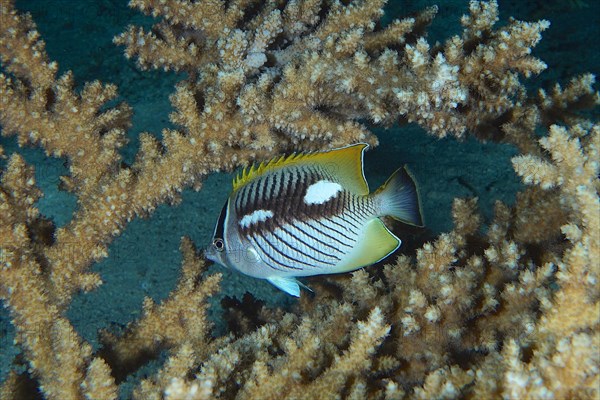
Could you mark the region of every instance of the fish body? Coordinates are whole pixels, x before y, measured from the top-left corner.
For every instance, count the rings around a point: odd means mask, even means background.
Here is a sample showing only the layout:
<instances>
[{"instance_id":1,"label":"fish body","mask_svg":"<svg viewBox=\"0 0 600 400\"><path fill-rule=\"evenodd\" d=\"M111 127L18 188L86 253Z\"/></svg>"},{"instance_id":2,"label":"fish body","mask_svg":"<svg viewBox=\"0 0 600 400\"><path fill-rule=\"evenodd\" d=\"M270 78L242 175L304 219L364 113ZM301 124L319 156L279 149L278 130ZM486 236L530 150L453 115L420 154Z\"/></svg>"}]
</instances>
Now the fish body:
<instances>
[{"instance_id":1,"label":"fish body","mask_svg":"<svg viewBox=\"0 0 600 400\"><path fill-rule=\"evenodd\" d=\"M282 290L299 298L301 284L295 278L316 275L349 272L377 262L394 252L401 245L401 240L388 230L379 217L388 215L409 224L421 226L422 222L416 185L405 168L398 169L380 189L370 195L363 171L363 154L369 145L361 143L321 153L299 154L272 160L244 171L234 180L233 191L225 203L214 231L213 241L206 251L207 258L250 276L267 280Z\"/></svg>"}]
</instances>

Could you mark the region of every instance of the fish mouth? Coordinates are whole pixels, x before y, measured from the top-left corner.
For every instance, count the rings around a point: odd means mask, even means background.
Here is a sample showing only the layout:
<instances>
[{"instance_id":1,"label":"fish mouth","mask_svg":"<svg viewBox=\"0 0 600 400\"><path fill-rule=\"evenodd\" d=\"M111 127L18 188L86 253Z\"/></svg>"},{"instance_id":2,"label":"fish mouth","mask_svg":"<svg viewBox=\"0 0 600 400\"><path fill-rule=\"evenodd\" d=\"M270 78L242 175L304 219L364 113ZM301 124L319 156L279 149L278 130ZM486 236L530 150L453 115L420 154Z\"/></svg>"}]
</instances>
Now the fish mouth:
<instances>
[{"instance_id":1,"label":"fish mouth","mask_svg":"<svg viewBox=\"0 0 600 400\"><path fill-rule=\"evenodd\" d=\"M213 246L209 246L204 249L203 254L204 258L213 262L218 263L219 261L216 252L212 247Z\"/></svg>"},{"instance_id":2,"label":"fish mouth","mask_svg":"<svg viewBox=\"0 0 600 400\"><path fill-rule=\"evenodd\" d=\"M222 266L226 268L228 268L228 267L224 260L224 255L216 250L211 246L210 246L203 250L203 255L205 259Z\"/></svg>"}]
</instances>

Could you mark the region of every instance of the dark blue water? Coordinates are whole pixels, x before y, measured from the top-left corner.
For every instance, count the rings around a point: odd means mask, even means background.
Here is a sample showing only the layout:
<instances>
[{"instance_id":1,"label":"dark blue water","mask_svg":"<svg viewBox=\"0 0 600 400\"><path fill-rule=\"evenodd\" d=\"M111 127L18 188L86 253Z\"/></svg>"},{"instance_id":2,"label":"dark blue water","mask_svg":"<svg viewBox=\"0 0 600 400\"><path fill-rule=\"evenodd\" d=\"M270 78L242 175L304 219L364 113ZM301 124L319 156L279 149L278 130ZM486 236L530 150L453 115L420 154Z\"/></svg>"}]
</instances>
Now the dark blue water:
<instances>
[{"instance_id":1,"label":"dark blue water","mask_svg":"<svg viewBox=\"0 0 600 400\"><path fill-rule=\"evenodd\" d=\"M179 272L181 257L178 247L182 234L191 237L199 247L208 243L218 214L229 192L231 176L222 174L209 177L200 192L185 190L181 204L175 207L163 205L149 219L132 221L123 234L111 244L109 257L93 266L105 283L97 291L75 297L68 314L71 321L85 339L96 345L98 329L117 331L140 315L142 297L149 296L158 301L164 298L174 286ZM121 48L112 44L112 38L131 24L151 26L152 19L128 8L125 0L38 0L17 2L18 9L30 12L46 42L49 57L59 63L61 72L72 70L79 88L86 82L97 80L119 86L120 98L134 108L133 127L128 133L129 144L123 151L124 161L131 162L137 150L139 133L146 131L159 136L162 128L171 127L168 116L171 111L168 97L173 91L173 85L184 76L160 71L139 71L133 62L125 59ZM460 142L451 138L439 140L413 125L388 129L374 128L382 146L366 154L365 169L371 188L376 188L399 166L407 163L419 183L427 226L415 243L452 228L450 212L454 197L478 196L483 215L489 220L495 200L511 203L520 184L511 167L510 158L517 153L511 146L480 142L470 139ZM523 20L549 19L552 24L533 53L548 64L548 70L528 81L529 88L547 87L555 82L565 83L575 75L587 72L600 73L599 19L600 1L500 1L501 25L511 16ZM58 189L59 176L67 172L62 159L49 159L38 149L19 150L36 169L38 183L45 193L38 205L42 213L60 226L68 222L76 206L75 198ZM223 273L222 294L215 299L215 303L224 296L241 296L247 291L271 304L282 304L290 300L265 281L259 281L216 267L212 269ZM460 32L459 18L467 11L468 1L441 1L439 12L430 30L429 41L434 42ZM12 356L17 350L12 347L13 332L7 311L0 311L0 379L5 376ZM428 1L391 1L386 18L410 14L435 3ZM17 149L14 139L1 137L1 142L8 154ZM407 244L402 250L410 254L412 250Z\"/></svg>"}]
</instances>

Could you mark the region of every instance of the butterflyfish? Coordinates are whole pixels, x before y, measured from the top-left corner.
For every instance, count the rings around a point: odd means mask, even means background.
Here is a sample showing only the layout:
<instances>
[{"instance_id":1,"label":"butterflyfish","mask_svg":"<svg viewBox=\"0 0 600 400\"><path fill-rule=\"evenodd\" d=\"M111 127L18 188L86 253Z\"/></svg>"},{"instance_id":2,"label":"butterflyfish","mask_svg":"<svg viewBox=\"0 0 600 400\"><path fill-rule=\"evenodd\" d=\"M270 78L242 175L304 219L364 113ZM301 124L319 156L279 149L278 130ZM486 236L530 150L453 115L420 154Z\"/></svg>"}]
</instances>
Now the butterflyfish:
<instances>
[{"instance_id":1,"label":"butterflyfish","mask_svg":"<svg viewBox=\"0 0 600 400\"><path fill-rule=\"evenodd\" d=\"M212 243L204 252L208 259L253 277L265 279L278 288L293 296L299 297L302 284L295 278L317 275L350 272L378 262L400 248L401 240L386 227L379 217L388 216L411 225L422 226L422 218L416 183L405 166L399 169L374 193L370 193L363 169L363 155L369 144L360 143L324 152L295 154L270 160L243 170L233 181L233 190L223 207L214 231Z\"/></svg>"}]
</instances>

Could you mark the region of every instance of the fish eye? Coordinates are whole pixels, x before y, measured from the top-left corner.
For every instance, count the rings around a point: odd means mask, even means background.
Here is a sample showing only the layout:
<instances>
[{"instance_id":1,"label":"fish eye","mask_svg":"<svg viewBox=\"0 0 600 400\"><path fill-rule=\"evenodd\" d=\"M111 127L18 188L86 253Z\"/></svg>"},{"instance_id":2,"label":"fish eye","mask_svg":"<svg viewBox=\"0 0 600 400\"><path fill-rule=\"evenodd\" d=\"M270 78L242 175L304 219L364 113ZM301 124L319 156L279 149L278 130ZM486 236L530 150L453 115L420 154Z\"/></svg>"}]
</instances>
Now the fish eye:
<instances>
[{"instance_id":1,"label":"fish eye","mask_svg":"<svg viewBox=\"0 0 600 400\"><path fill-rule=\"evenodd\" d=\"M213 242L213 246L217 251L222 252L224 249L224 243L223 239L219 238L215 238Z\"/></svg>"}]
</instances>

